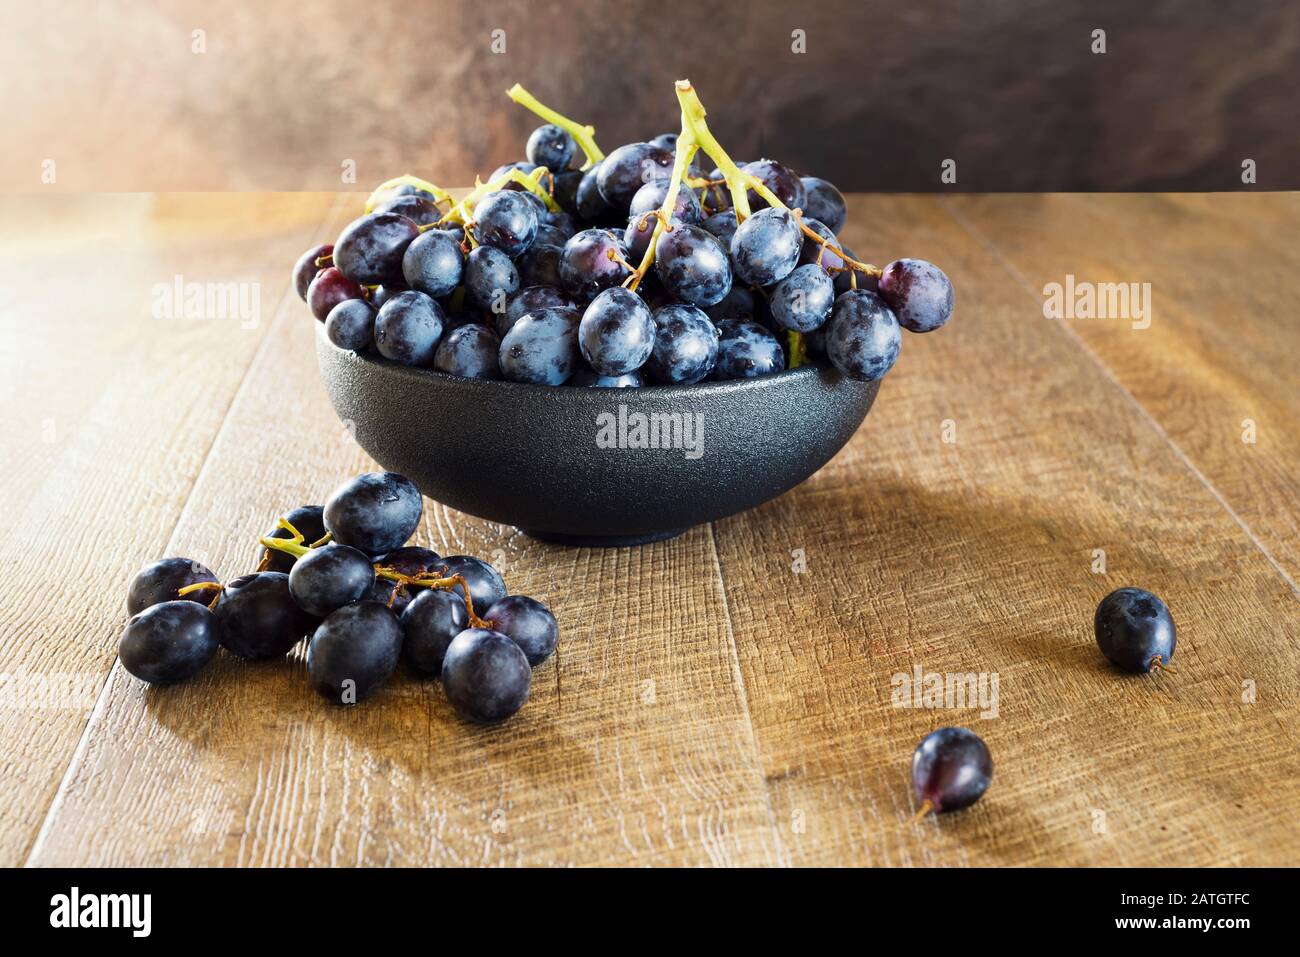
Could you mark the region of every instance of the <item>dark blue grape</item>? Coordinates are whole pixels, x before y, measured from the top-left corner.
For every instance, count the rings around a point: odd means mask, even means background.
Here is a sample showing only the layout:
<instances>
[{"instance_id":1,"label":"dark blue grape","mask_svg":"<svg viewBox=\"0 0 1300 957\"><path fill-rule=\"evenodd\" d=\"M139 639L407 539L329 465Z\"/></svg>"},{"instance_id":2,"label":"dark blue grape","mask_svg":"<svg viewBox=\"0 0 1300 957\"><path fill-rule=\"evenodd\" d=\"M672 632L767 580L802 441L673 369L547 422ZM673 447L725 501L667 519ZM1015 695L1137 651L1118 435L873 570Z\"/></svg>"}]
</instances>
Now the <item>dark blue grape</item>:
<instances>
[{"instance_id":1,"label":"dark blue grape","mask_svg":"<svg viewBox=\"0 0 1300 957\"><path fill-rule=\"evenodd\" d=\"M335 542L356 548L370 556L382 555L400 547L408 541L418 527L422 510L422 498L419 490L412 481L396 472L371 472L354 477L334 491L326 502L323 515L325 525Z\"/></svg>"},{"instance_id":2,"label":"dark blue grape","mask_svg":"<svg viewBox=\"0 0 1300 957\"><path fill-rule=\"evenodd\" d=\"M1168 664L1176 647L1176 629L1168 608L1162 600L1150 592L1136 588L1121 588L1104 597L1096 611L1094 621L1095 638L1100 649L1107 659L1123 670L1134 673L1145 673Z\"/></svg>"},{"instance_id":3,"label":"dark blue grape","mask_svg":"<svg viewBox=\"0 0 1300 957\"><path fill-rule=\"evenodd\" d=\"M706 314L715 324L730 319L739 319L749 321L756 321L758 310L755 295L745 285L733 284L732 288L722 300L704 310Z\"/></svg>"},{"instance_id":4,"label":"dark blue grape","mask_svg":"<svg viewBox=\"0 0 1300 957\"><path fill-rule=\"evenodd\" d=\"M565 244L559 266L560 279L566 291L585 300L593 299L601 290L620 285L632 273L624 263L627 257L627 249L606 229L587 229L576 234Z\"/></svg>"},{"instance_id":5,"label":"dark blue grape","mask_svg":"<svg viewBox=\"0 0 1300 957\"><path fill-rule=\"evenodd\" d=\"M506 174L511 170L517 170L526 175L532 173L538 168L536 164L525 161L519 161L511 163L503 164L495 169L488 178L489 183ZM512 181L504 185L501 189L515 191L527 191L522 184Z\"/></svg>"},{"instance_id":6,"label":"dark blue grape","mask_svg":"<svg viewBox=\"0 0 1300 957\"><path fill-rule=\"evenodd\" d=\"M807 202L807 193L803 183L796 174L783 164L767 159L762 159L745 164L741 171L755 176L790 209L805 209ZM747 195L751 211L766 208L769 204L755 191L749 188Z\"/></svg>"},{"instance_id":7,"label":"dark blue grape","mask_svg":"<svg viewBox=\"0 0 1300 957\"><path fill-rule=\"evenodd\" d=\"M492 630L505 635L515 642L524 652L530 665L535 668L551 656L558 643L559 627L555 617L545 605L527 596L516 595L507 597L492 605L481 617L490 622Z\"/></svg>"},{"instance_id":8,"label":"dark blue grape","mask_svg":"<svg viewBox=\"0 0 1300 957\"><path fill-rule=\"evenodd\" d=\"M561 286L560 269L564 240L557 244L541 241L541 228L539 228L539 237L516 261L520 285L524 287L535 286ZM544 227L548 230L554 232L550 227Z\"/></svg>"},{"instance_id":9,"label":"dark blue grape","mask_svg":"<svg viewBox=\"0 0 1300 957\"><path fill-rule=\"evenodd\" d=\"M301 608L316 617L323 618L338 608L362 599L373 584L375 576L370 557L358 549L335 543L329 543L300 557L291 570L288 581L290 593Z\"/></svg>"},{"instance_id":10,"label":"dark blue grape","mask_svg":"<svg viewBox=\"0 0 1300 957\"><path fill-rule=\"evenodd\" d=\"M598 188L599 173L603 166L603 161L583 173L575 194L575 203L577 214L581 219L593 224L607 223L611 218L617 218L616 212L605 200Z\"/></svg>"},{"instance_id":11,"label":"dark blue grape","mask_svg":"<svg viewBox=\"0 0 1300 957\"><path fill-rule=\"evenodd\" d=\"M444 328L444 318L441 308L435 300L420 292L409 290L394 296L385 303L376 316L374 326L374 340L376 349L386 358L407 365L428 365L432 360Z\"/></svg>"},{"instance_id":12,"label":"dark blue grape","mask_svg":"<svg viewBox=\"0 0 1300 957\"><path fill-rule=\"evenodd\" d=\"M859 289L842 294L836 301L828 324L825 343L828 356L839 371L849 378L866 381L879 379L890 370L898 358L901 342L899 326L894 314L876 294Z\"/></svg>"},{"instance_id":13,"label":"dark blue grape","mask_svg":"<svg viewBox=\"0 0 1300 957\"><path fill-rule=\"evenodd\" d=\"M402 292L409 291L407 286L400 284L389 284L387 285L379 285L372 290L370 301L372 306L377 310L382 307L385 303L396 295Z\"/></svg>"},{"instance_id":14,"label":"dark blue grape","mask_svg":"<svg viewBox=\"0 0 1300 957\"><path fill-rule=\"evenodd\" d=\"M319 321L324 322L335 305L346 300L364 298L364 291L362 286L348 278L336 267L328 267L320 271L310 283L307 296L307 302L312 313Z\"/></svg>"},{"instance_id":15,"label":"dark blue grape","mask_svg":"<svg viewBox=\"0 0 1300 957\"><path fill-rule=\"evenodd\" d=\"M966 808L981 798L991 782L993 765L987 746L977 735L965 728L945 727L932 732L921 741L913 755L912 766L912 780L917 799L937 813L945 813Z\"/></svg>"},{"instance_id":16,"label":"dark blue grape","mask_svg":"<svg viewBox=\"0 0 1300 957\"><path fill-rule=\"evenodd\" d=\"M520 288L520 277L515 265L505 253L498 249L488 246L479 246L467 255L463 281L467 296L472 304L479 309L496 313L503 309L509 297Z\"/></svg>"},{"instance_id":17,"label":"dark blue grape","mask_svg":"<svg viewBox=\"0 0 1300 957\"><path fill-rule=\"evenodd\" d=\"M805 234L799 260L799 264L817 264L833 278L841 273L845 265L843 258L832 250ZM804 219L803 224L835 247L842 249L835 234L821 222L815 219Z\"/></svg>"},{"instance_id":18,"label":"dark blue grape","mask_svg":"<svg viewBox=\"0 0 1300 957\"><path fill-rule=\"evenodd\" d=\"M199 562L186 558L175 557L161 560L144 567L134 576L128 587L127 602L128 613L134 615L156 604L180 599L178 592L181 588L201 582L218 582L217 578L212 571ZM208 604L214 596L215 590L203 589L183 597L188 601Z\"/></svg>"},{"instance_id":19,"label":"dark blue grape","mask_svg":"<svg viewBox=\"0 0 1300 957\"><path fill-rule=\"evenodd\" d=\"M833 279L837 296L857 288L865 291L876 292L878 288L878 281L875 276L854 270L846 270L834 274ZM841 243L839 247L849 258L856 259L856 255L846 246Z\"/></svg>"},{"instance_id":20,"label":"dark blue grape","mask_svg":"<svg viewBox=\"0 0 1300 957\"><path fill-rule=\"evenodd\" d=\"M645 213L638 216L631 217L623 233L623 245L627 252L627 257L630 262L638 263L643 259L654 231L656 223L656 217L650 213Z\"/></svg>"},{"instance_id":21,"label":"dark blue grape","mask_svg":"<svg viewBox=\"0 0 1300 957\"><path fill-rule=\"evenodd\" d=\"M420 226L431 225L440 221L443 215L435 200L426 196L408 194L397 197L376 208L376 212L397 214L404 216Z\"/></svg>"},{"instance_id":22,"label":"dark blue grape","mask_svg":"<svg viewBox=\"0 0 1300 957\"><path fill-rule=\"evenodd\" d=\"M888 264L879 279L879 293L895 313L900 324L909 331L923 333L939 328L947 322L953 310L954 296L952 285L945 273L927 260L903 259Z\"/></svg>"},{"instance_id":23,"label":"dark blue grape","mask_svg":"<svg viewBox=\"0 0 1300 957\"><path fill-rule=\"evenodd\" d=\"M283 517L303 535L305 542L309 545L323 538L327 534L323 522L323 507L318 505L299 506ZM273 549L264 549L267 563L265 570L282 572L287 574L296 560L295 557L285 552ZM264 537L287 539L291 538L289 531L280 527L277 522L276 527L268 531Z\"/></svg>"},{"instance_id":24,"label":"dark blue grape","mask_svg":"<svg viewBox=\"0 0 1300 957\"><path fill-rule=\"evenodd\" d=\"M572 234L566 234L561 230L548 224L539 224L533 243L517 260L517 264L535 248L540 244L562 248Z\"/></svg>"},{"instance_id":25,"label":"dark blue grape","mask_svg":"<svg viewBox=\"0 0 1300 957\"><path fill-rule=\"evenodd\" d=\"M578 341L583 356L591 368L603 375L618 376L634 371L644 364L654 346L655 328L650 309L636 293L621 287L603 290L589 305L583 315L578 328Z\"/></svg>"},{"instance_id":26,"label":"dark blue grape","mask_svg":"<svg viewBox=\"0 0 1300 957\"><path fill-rule=\"evenodd\" d=\"M437 571L440 567L441 559L436 552L422 546L405 546L375 559L375 564L411 576ZM387 605L399 617L415 595L425 590L419 586L405 585L398 591L395 581L377 576L365 598Z\"/></svg>"},{"instance_id":27,"label":"dark blue grape","mask_svg":"<svg viewBox=\"0 0 1300 957\"><path fill-rule=\"evenodd\" d=\"M783 329L801 332L808 332L821 326L828 318L835 300L833 281L821 267L813 264L806 264L798 267L774 288L769 300L772 316L777 325Z\"/></svg>"},{"instance_id":28,"label":"dark blue grape","mask_svg":"<svg viewBox=\"0 0 1300 957\"><path fill-rule=\"evenodd\" d=\"M656 275L668 293L677 299L695 306L708 307L720 302L731 289L733 279L731 266L726 249L714 235L699 227L678 225L660 235L656 248L655 261Z\"/></svg>"},{"instance_id":29,"label":"dark blue grape","mask_svg":"<svg viewBox=\"0 0 1300 957\"><path fill-rule=\"evenodd\" d=\"M643 379L639 371L617 376L603 376L583 364L573 375L566 384L572 386L603 388L618 388L639 387L643 386Z\"/></svg>"},{"instance_id":30,"label":"dark blue grape","mask_svg":"<svg viewBox=\"0 0 1300 957\"><path fill-rule=\"evenodd\" d=\"M350 223L338 237L333 253L334 264L348 278L359 284L368 285L402 281L402 259L407 247L419 234L418 226L407 217L392 213L371 213Z\"/></svg>"},{"instance_id":31,"label":"dark blue grape","mask_svg":"<svg viewBox=\"0 0 1300 957\"><path fill-rule=\"evenodd\" d=\"M499 337L503 337L524 314L550 308L575 307L574 301L560 289L549 285L533 285L521 289L510 297L505 310L493 317L494 328Z\"/></svg>"},{"instance_id":32,"label":"dark blue grape","mask_svg":"<svg viewBox=\"0 0 1300 957\"><path fill-rule=\"evenodd\" d=\"M532 206L537 218L539 227L544 220L544 217L548 210L548 207L544 199L535 192L526 189L517 191L518 197Z\"/></svg>"},{"instance_id":33,"label":"dark blue grape","mask_svg":"<svg viewBox=\"0 0 1300 957\"><path fill-rule=\"evenodd\" d=\"M625 217L635 194L644 184L670 178L674 162L674 152L648 143L634 143L622 146L607 155L600 165L597 183L600 194L615 213Z\"/></svg>"},{"instance_id":34,"label":"dark blue grape","mask_svg":"<svg viewBox=\"0 0 1300 957\"><path fill-rule=\"evenodd\" d=\"M330 311L325 328L327 336L333 344L340 348L361 352L374 345L374 329L376 310L369 302L360 299L342 301Z\"/></svg>"},{"instance_id":35,"label":"dark blue grape","mask_svg":"<svg viewBox=\"0 0 1300 957\"><path fill-rule=\"evenodd\" d=\"M403 258L402 274L409 287L437 299L449 295L462 281L465 257L457 240L452 234L441 230L433 229L423 233L408 246Z\"/></svg>"},{"instance_id":36,"label":"dark blue grape","mask_svg":"<svg viewBox=\"0 0 1300 957\"><path fill-rule=\"evenodd\" d=\"M675 133L665 133L657 136L649 141L650 144L665 150L675 153L679 134Z\"/></svg>"},{"instance_id":37,"label":"dark blue grape","mask_svg":"<svg viewBox=\"0 0 1300 957\"><path fill-rule=\"evenodd\" d=\"M470 598L473 604L475 613L481 617L483 611L507 595L506 586L501 576L493 566L473 556L458 555L445 558L442 563L445 567L444 577L462 575L469 584ZM464 590L459 584L452 589L453 593L464 597Z\"/></svg>"},{"instance_id":38,"label":"dark blue grape","mask_svg":"<svg viewBox=\"0 0 1300 957\"><path fill-rule=\"evenodd\" d=\"M214 615L204 605L191 601L178 600L151 605L128 621L119 645L119 656L125 669L136 678L154 684L170 684L184 680L194 675L213 657L217 648L219 627Z\"/></svg>"},{"instance_id":39,"label":"dark blue grape","mask_svg":"<svg viewBox=\"0 0 1300 957\"><path fill-rule=\"evenodd\" d=\"M728 209L709 215L701 224L703 228L715 236L729 249L731 241L738 227L734 210Z\"/></svg>"},{"instance_id":40,"label":"dark blue grape","mask_svg":"<svg viewBox=\"0 0 1300 957\"><path fill-rule=\"evenodd\" d=\"M847 217L847 208L844 198L838 189L828 181L815 177L802 177L801 181L805 189L806 201L802 208L805 214L805 221L809 218L821 221L832 233L837 233L842 229Z\"/></svg>"},{"instance_id":41,"label":"dark blue grape","mask_svg":"<svg viewBox=\"0 0 1300 957\"><path fill-rule=\"evenodd\" d=\"M434 358L433 367L441 372L466 378L487 379L500 379L498 360L500 341L493 331L481 324L469 324L461 327L448 334L440 344Z\"/></svg>"},{"instance_id":42,"label":"dark blue grape","mask_svg":"<svg viewBox=\"0 0 1300 957\"><path fill-rule=\"evenodd\" d=\"M283 657L303 638L311 634L319 622L317 617L302 608L292 597L289 586L289 576L281 572L264 571L238 578L226 584L213 610L219 624L219 642L229 651L242 658L253 660Z\"/></svg>"},{"instance_id":43,"label":"dark blue grape","mask_svg":"<svg viewBox=\"0 0 1300 957\"><path fill-rule=\"evenodd\" d=\"M797 222L789 212L774 208L761 209L739 225L731 241L730 253L736 276L750 285L767 286L780 281L796 267L802 247L802 235Z\"/></svg>"},{"instance_id":44,"label":"dark blue grape","mask_svg":"<svg viewBox=\"0 0 1300 957\"><path fill-rule=\"evenodd\" d=\"M565 170L555 174L553 197L556 203L566 212L574 216L580 216L577 198L577 193L585 173L580 170Z\"/></svg>"},{"instance_id":45,"label":"dark blue grape","mask_svg":"<svg viewBox=\"0 0 1300 957\"><path fill-rule=\"evenodd\" d=\"M720 336L714 378L721 380L752 378L783 371L785 367L785 359L781 344L767 329L756 323L733 320L726 320L718 326Z\"/></svg>"},{"instance_id":46,"label":"dark blue grape","mask_svg":"<svg viewBox=\"0 0 1300 957\"><path fill-rule=\"evenodd\" d=\"M553 124L547 124L537 128L530 134L525 151L530 163L546 167L554 173L559 173L568 167L574 155L576 144L572 137L562 128Z\"/></svg>"},{"instance_id":47,"label":"dark blue grape","mask_svg":"<svg viewBox=\"0 0 1300 957\"><path fill-rule=\"evenodd\" d=\"M696 383L704 379L712 372L718 357L720 333L718 329L700 309L684 304L670 304L659 309L654 313L655 333L654 348L645 370L657 383L679 385Z\"/></svg>"},{"instance_id":48,"label":"dark blue grape","mask_svg":"<svg viewBox=\"0 0 1300 957\"><path fill-rule=\"evenodd\" d=\"M501 341L498 360L502 375L511 381L543 385L561 385L569 378L581 362L577 338L578 313L572 307L542 309L527 313L516 321Z\"/></svg>"},{"instance_id":49,"label":"dark blue grape","mask_svg":"<svg viewBox=\"0 0 1300 957\"><path fill-rule=\"evenodd\" d=\"M645 184L634 194L629 207L629 217L634 218L661 209L667 197L669 186L668 181L654 181ZM700 223L704 217L698 200L692 191L683 185L679 188L672 212L669 215L670 222L694 225Z\"/></svg>"},{"instance_id":50,"label":"dark blue grape","mask_svg":"<svg viewBox=\"0 0 1300 957\"><path fill-rule=\"evenodd\" d=\"M508 637L495 631L474 628L463 631L448 646L442 663L441 680L448 699L458 714L466 720L486 724L502 721L517 712L527 700L531 685L531 669L524 651Z\"/></svg>"},{"instance_id":51,"label":"dark blue grape","mask_svg":"<svg viewBox=\"0 0 1300 957\"><path fill-rule=\"evenodd\" d=\"M454 638L468 627L468 612L464 601L457 595L442 589L428 589L420 591L401 614L401 624L405 637L403 650L408 663L421 675L437 678L440 674L446 650Z\"/></svg>"},{"instance_id":52,"label":"dark blue grape","mask_svg":"<svg viewBox=\"0 0 1300 957\"><path fill-rule=\"evenodd\" d=\"M316 692L333 703L347 705L357 703L372 694L392 675L399 659L403 636L398 620L388 608L377 602L363 601L338 608L318 626L308 645L307 668L311 685Z\"/></svg>"},{"instance_id":53,"label":"dark blue grape","mask_svg":"<svg viewBox=\"0 0 1300 957\"><path fill-rule=\"evenodd\" d=\"M578 231L577 226L572 216L566 211L548 211L543 214L540 225L546 225L560 232L566 240Z\"/></svg>"},{"instance_id":54,"label":"dark blue grape","mask_svg":"<svg viewBox=\"0 0 1300 957\"><path fill-rule=\"evenodd\" d=\"M323 268L315 263L319 259L332 255L333 244L323 244L306 251L295 264L292 275L295 289L302 300L306 302L309 289L312 281Z\"/></svg>"},{"instance_id":55,"label":"dark blue grape","mask_svg":"<svg viewBox=\"0 0 1300 957\"><path fill-rule=\"evenodd\" d=\"M530 198L535 196L512 191L501 190L489 194L478 203L474 210L474 237L479 243L499 249L512 259L522 253L532 242L537 231L538 219L537 209Z\"/></svg>"}]
</instances>

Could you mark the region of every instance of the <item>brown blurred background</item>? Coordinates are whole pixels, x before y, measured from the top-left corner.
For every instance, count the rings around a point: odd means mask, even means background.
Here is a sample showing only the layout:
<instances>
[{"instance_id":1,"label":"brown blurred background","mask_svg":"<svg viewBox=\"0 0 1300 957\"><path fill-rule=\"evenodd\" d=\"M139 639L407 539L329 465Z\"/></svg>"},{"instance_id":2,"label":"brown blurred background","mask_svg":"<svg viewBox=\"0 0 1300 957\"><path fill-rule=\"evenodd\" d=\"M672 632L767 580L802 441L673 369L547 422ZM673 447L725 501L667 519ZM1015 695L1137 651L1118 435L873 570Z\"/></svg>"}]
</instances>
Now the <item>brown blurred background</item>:
<instances>
[{"instance_id":1,"label":"brown blurred background","mask_svg":"<svg viewBox=\"0 0 1300 957\"><path fill-rule=\"evenodd\" d=\"M502 95L517 80L559 111L594 124L603 149L678 128L672 80L689 76L700 91L716 135L737 159L768 155L833 180L844 190L1240 190L1243 159L1257 163L1259 190L1300 187L1300 5L1249 0L1080 3L1042 0L990 3L938 0L672 3L661 0L534 2L195 2L191 0L67 0L33 5L7 0L0 15L0 70L5 108L0 190L287 190L360 188L405 171L461 186L505 161L521 158L525 137L539 121ZM940 183L941 163L957 160L957 183ZM355 188L340 178L345 160L357 163ZM805 31L807 53L792 53L793 30ZM1095 29L1105 30L1106 54L1092 53ZM505 30L505 53L492 53L493 30Z\"/></svg>"}]
</instances>

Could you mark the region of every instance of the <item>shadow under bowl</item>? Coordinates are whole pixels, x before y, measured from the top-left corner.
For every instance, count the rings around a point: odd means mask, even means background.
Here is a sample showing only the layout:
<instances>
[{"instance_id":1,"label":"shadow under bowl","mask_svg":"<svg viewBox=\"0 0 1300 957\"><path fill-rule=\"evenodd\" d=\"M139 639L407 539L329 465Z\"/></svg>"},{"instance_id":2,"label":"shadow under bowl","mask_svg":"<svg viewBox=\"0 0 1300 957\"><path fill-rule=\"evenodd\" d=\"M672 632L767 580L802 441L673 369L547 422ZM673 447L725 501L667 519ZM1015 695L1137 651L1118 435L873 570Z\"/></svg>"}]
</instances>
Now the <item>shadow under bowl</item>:
<instances>
[{"instance_id":1,"label":"shadow under bowl","mask_svg":"<svg viewBox=\"0 0 1300 957\"><path fill-rule=\"evenodd\" d=\"M847 443L872 407L880 382L857 382L822 367L808 366L756 379L622 389L541 386L461 378L335 347L317 323L317 353L322 378L333 407L359 443L382 467L409 476L430 499L490 521L509 524L538 539L574 546L631 546L669 538L695 526L741 512L782 494L812 475Z\"/></svg>"}]
</instances>

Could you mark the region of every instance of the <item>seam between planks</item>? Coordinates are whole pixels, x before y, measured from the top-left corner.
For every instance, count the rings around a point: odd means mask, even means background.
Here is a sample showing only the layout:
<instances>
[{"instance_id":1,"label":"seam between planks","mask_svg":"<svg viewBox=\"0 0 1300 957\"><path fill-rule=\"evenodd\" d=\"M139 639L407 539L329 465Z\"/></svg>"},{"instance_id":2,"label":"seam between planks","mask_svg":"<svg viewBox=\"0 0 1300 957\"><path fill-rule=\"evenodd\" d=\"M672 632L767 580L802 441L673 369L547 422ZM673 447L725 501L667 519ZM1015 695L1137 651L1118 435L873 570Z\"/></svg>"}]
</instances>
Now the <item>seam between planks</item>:
<instances>
[{"instance_id":1,"label":"seam between planks","mask_svg":"<svg viewBox=\"0 0 1300 957\"><path fill-rule=\"evenodd\" d=\"M115 653L112 663L106 674L94 707L88 717L66 768L25 859L24 866L30 867L52 827L58 811L62 805L68 784L81 762L88 747L91 734L98 724L107 705L108 693L115 675L120 667L120 660ZM222 422L211 441L175 521L164 550L170 551L178 529L188 514L193 503L194 494L209 466L213 452L227 428L231 413L245 389L251 372L271 342L274 325L279 321L289 297L297 294L290 281L272 314L272 320L243 373L222 417ZM347 194L337 193L309 241L312 246L319 244Z\"/></svg>"},{"instance_id":2,"label":"seam between planks","mask_svg":"<svg viewBox=\"0 0 1300 957\"><path fill-rule=\"evenodd\" d=\"M747 688L739 659L726 585L717 544L715 523L710 522L708 526L712 556L722 598L725 624L732 655L732 667L749 733L751 751L760 776L777 863L782 866L789 864L777 821L770 786L767 780L763 758L749 704Z\"/></svg>"},{"instance_id":3,"label":"seam between planks","mask_svg":"<svg viewBox=\"0 0 1300 957\"><path fill-rule=\"evenodd\" d=\"M1057 327L1086 355L1105 377L1139 412L1141 416L1164 441L1177 457L1213 497L1287 584L1295 596L1300 597L1300 588L1266 546L1208 478L1187 455L1148 409L1117 377L1094 350L1071 328L1061 321L1044 319ZM952 200L944 198L940 204L951 219L973 239L989 251L1010 277L1036 304L1040 298L1023 274L1011 263L998 246L954 206Z\"/></svg>"}]
</instances>

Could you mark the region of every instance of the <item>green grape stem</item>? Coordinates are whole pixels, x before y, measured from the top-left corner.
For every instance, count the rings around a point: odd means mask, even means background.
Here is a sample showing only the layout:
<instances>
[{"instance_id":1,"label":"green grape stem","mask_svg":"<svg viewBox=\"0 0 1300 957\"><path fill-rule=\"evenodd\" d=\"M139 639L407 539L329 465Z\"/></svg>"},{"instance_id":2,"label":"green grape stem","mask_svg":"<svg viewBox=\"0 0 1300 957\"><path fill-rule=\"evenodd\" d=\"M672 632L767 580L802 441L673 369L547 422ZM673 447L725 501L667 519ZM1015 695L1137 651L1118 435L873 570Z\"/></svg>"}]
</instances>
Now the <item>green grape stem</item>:
<instances>
[{"instance_id":1,"label":"green grape stem","mask_svg":"<svg viewBox=\"0 0 1300 957\"><path fill-rule=\"evenodd\" d=\"M595 130L592 125L581 125L546 106L539 101L521 85L516 83L507 91L507 95L515 102L529 110L549 123L556 125L568 132L585 154L587 162L580 168L586 171L604 159L604 155L597 145L594 138Z\"/></svg>"}]
</instances>

